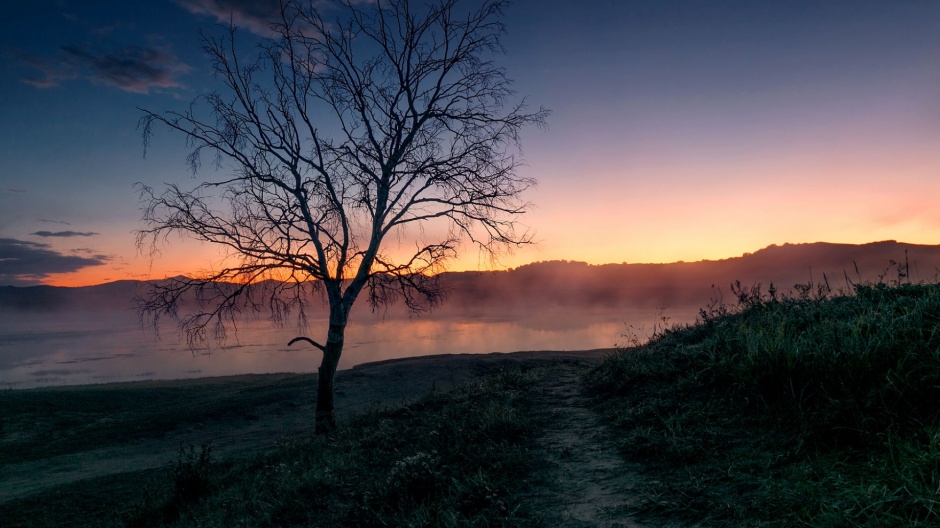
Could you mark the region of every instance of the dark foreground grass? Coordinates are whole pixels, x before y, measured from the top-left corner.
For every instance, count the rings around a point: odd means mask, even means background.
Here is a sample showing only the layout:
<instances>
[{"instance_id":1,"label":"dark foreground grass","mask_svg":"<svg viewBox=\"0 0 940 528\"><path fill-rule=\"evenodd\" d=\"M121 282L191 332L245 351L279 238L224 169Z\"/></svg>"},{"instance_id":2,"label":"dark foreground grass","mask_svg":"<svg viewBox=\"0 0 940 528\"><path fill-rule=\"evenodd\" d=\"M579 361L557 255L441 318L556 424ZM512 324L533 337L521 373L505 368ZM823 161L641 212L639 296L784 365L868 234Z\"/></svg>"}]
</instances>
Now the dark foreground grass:
<instances>
[{"instance_id":1,"label":"dark foreground grass","mask_svg":"<svg viewBox=\"0 0 940 528\"><path fill-rule=\"evenodd\" d=\"M619 432L619 444L626 457L650 465L644 489L649 513L670 514L713 525L742 526L940 526L940 285L877 285L856 286L854 295L831 296L824 290L803 289L801 294L784 299L738 289L741 306L732 310L721 307L703 313L698 325L666 330L646 345L623 350L592 371L588 380Z\"/></svg>"},{"instance_id":2,"label":"dark foreground grass","mask_svg":"<svg viewBox=\"0 0 940 528\"><path fill-rule=\"evenodd\" d=\"M74 453L107 445L157 436L208 421L253 421L258 414L296 407L303 398L312 398L315 375L284 374L283 375L245 376L176 381L170 387L159 382L123 383L24 390L0 390L0 465L41 459Z\"/></svg>"},{"instance_id":3,"label":"dark foreground grass","mask_svg":"<svg viewBox=\"0 0 940 528\"><path fill-rule=\"evenodd\" d=\"M214 462L211 445L181 448L178 460L165 470L96 479L0 505L3 526L255 527L476 526L527 526L536 517L513 499L537 472L538 462L530 450L541 416L531 400L532 389L550 368L510 371L452 391L432 394L396 408L376 409L359 415L334 435L285 438L263 456L222 464Z\"/></svg>"}]
</instances>

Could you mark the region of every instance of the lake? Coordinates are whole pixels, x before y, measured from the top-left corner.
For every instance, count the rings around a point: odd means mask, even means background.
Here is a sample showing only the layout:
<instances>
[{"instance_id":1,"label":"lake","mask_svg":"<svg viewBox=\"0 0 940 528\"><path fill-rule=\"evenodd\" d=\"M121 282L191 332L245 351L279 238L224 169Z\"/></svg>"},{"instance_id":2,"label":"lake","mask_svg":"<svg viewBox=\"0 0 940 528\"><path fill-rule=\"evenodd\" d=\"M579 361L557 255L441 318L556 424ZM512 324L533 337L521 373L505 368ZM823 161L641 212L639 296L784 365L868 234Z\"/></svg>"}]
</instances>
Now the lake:
<instances>
[{"instance_id":1,"label":"lake","mask_svg":"<svg viewBox=\"0 0 940 528\"><path fill-rule=\"evenodd\" d=\"M190 350L171 325L163 328L158 339L151 330L142 330L129 313L96 314L55 313L50 315L6 314L0 321L0 388L28 388L44 386L284 372L316 372L321 352L303 342L287 348L287 342L299 334L295 328L276 328L265 319L242 322L224 344L213 343L206 349ZM349 324L340 369L346 369L362 363L415 356L449 353L483 353L528 350L581 350L610 347L627 342L623 335L629 328L641 338L649 335L659 315L645 311L625 311L557 310L536 315L484 317L431 316L384 318L371 314L356 318ZM322 343L327 321L311 320L306 334ZM695 319L693 313L671 314L671 323Z\"/></svg>"}]
</instances>

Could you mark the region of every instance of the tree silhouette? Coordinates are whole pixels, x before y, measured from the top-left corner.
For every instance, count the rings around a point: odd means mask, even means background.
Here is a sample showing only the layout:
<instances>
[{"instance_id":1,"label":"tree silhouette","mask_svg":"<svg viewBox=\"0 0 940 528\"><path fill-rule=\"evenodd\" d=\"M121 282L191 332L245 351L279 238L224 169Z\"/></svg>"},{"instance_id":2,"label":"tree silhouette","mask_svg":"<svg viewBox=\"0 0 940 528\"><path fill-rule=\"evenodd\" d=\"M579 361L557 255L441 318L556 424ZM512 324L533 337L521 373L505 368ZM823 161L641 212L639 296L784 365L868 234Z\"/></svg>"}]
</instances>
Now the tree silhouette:
<instances>
[{"instance_id":1,"label":"tree silhouette","mask_svg":"<svg viewBox=\"0 0 940 528\"><path fill-rule=\"evenodd\" d=\"M442 0L418 7L407 0L380 0L372 4L343 0L341 14L321 10L317 1L283 2L280 18L251 61L237 45L234 26L218 38L204 35L204 48L224 89L197 97L186 111L144 112L141 122L146 151L156 124L184 133L192 150L186 161L196 176L204 152L212 153L220 177L200 179L191 191L172 184L159 191L140 184L145 226L138 234L138 247L156 252L170 234L177 233L226 248L229 256L219 268L198 278L182 277L156 282L140 302L140 314L155 324L162 316L172 316L193 346L213 335L222 338L243 310L264 308L277 323L291 315L303 326L311 290L320 290L329 304L329 323L324 344L306 338L323 352L318 379L316 431L325 433L335 428L333 385L352 305L365 290L374 307L398 299L417 312L439 303L442 293L436 275L464 241L491 255L532 240L517 228L517 219L527 205L520 195L535 182L519 175L519 130L529 124L543 125L547 110L527 111L522 102L512 102L514 92L504 70L492 61L501 48L503 1L466 2Z\"/></svg>"}]
</instances>

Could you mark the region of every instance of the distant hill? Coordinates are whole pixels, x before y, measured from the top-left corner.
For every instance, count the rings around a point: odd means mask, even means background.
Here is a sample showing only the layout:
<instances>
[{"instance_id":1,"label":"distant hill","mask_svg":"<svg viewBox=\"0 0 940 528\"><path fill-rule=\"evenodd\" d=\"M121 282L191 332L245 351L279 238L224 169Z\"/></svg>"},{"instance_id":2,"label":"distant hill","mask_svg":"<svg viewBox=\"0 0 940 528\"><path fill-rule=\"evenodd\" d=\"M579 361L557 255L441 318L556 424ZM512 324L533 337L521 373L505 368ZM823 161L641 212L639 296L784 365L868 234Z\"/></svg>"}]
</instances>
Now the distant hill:
<instances>
[{"instance_id":1,"label":"distant hill","mask_svg":"<svg viewBox=\"0 0 940 528\"><path fill-rule=\"evenodd\" d=\"M654 264L618 264L590 265L582 262L556 261L529 264L507 272L457 273L446 274L446 282L451 292L444 311L479 304L491 306L534 305L543 309L554 306L599 306L649 308L685 305L701 306L715 296L723 294L725 302L732 302L730 284L736 280L747 286L760 283L765 291L771 282L780 291L789 291L797 284L828 282L834 292L860 282L898 279L898 271L909 272L913 281L935 279L940 269L940 246L906 244L893 241L885 241L861 245L821 243L773 245L755 252L724 260Z\"/></svg>"},{"instance_id":2,"label":"distant hill","mask_svg":"<svg viewBox=\"0 0 940 528\"><path fill-rule=\"evenodd\" d=\"M548 310L585 309L639 309L654 310L664 306L694 308L701 307L714 297L722 295L726 303L734 301L728 285L737 279L746 285L761 284L765 290L771 282L781 291L790 290L795 284L827 280L834 291L859 282L899 279L899 271L910 274L913 281L936 279L940 270L940 245L918 245L884 241L860 245L825 243L771 245L756 252L722 260L655 264L617 264L591 265L582 262L556 261L534 263L506 271L448 272L441 277L448 292L447 301L433 313L443 315L496 315ZM45 286L25 287L0 287L0 310L35 311L80 310L87 311L132 310L134 296L142 291L143 282L120 281L91 287L67 288ZM383 316L403 314L404 309L392 306ZM365 313L367 301L363 298L359 314ZM322 303L316 302L313 309L321 309Z\"/></svg>"},{"instance_id":3,"label":"distant hill","mask_svg":"<svg viewBox=\"0 0 940 528\"><path fill-rule=\"evenodd\" d=\"M131 310L134 305L133 299L146 283L139 281L124 280L92 286L76 287L34 286L26 287L0 286L0 310L48 311L71 310L98 311Z\"/></svg>"}]
</instances>

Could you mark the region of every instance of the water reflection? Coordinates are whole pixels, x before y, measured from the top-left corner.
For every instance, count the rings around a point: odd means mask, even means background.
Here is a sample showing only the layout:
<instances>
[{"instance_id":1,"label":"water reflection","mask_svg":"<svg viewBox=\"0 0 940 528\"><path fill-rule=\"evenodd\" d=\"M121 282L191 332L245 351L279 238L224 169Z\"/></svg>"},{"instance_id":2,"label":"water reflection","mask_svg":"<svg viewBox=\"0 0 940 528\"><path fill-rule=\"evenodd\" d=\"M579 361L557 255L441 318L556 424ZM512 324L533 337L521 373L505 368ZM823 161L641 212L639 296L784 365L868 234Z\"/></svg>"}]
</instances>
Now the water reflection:
<instances>
[{"instance_id":1,"label":"water reflection","mask_svg":"<svg viewBox=\"0 0 940 528\"><path fill-rule=\"evenodd\" d=\"M286 343L298 334L295 329L275 328L267 321L245 321L224 344L213 343L205 350L191 351L171 328L163 328L159 340L150 332L141 330L132 315L120 314L105 317L60 314L53 318L19 315L4 318L0 325L0 388L26 388L42 386L156 379L172 379L257 373L292 372L314 372L319 363L320 351L302 343L287 348ZM339 368L344 369L361 363L406 357L448 353L482 353L524 350L574 350L610 347L619 342L626 325L630 325L646 336L657 317L647 311L626 314L621 312L558 311L528 316L388 318L367 315L348 325L346 346ZM326 320L312 320L307 333L316 338L325 332Z\"/></svg>"}]
</instances>

